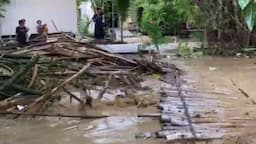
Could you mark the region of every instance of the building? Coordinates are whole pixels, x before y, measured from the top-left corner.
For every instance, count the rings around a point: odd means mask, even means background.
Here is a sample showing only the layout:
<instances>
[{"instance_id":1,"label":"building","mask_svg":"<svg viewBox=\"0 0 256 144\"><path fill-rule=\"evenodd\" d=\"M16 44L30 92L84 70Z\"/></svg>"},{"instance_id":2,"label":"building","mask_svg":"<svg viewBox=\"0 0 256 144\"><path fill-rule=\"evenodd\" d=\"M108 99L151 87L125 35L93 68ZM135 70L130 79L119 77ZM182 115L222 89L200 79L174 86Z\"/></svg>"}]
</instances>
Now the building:
<instances>
[{"instance_id":1,"label":"building","mask_svg":"<svg viewBox=\"0 0 256 144\"><path fill-rule=\"evenodd\" d=\"M5 17L1 19L0 23L0 29L1 35L14 35L15 33L15 29L18 24L18 20L22 19L26 19L26 24L30 29L30 34L32 33L36 33L36 22L39 18L40 19L45 23L47 23L49 29L49 33L53 33L58 31L57 30L52 22L53 20L56 25L56 26L59 31L68 32L72 32L76 33L77 31L77 19L78 21L77 12L77 7L76 0L20 0L11 0L10 4L6 5L5 10L7 11L4 13Z\"/></svg>"}]
</instances>

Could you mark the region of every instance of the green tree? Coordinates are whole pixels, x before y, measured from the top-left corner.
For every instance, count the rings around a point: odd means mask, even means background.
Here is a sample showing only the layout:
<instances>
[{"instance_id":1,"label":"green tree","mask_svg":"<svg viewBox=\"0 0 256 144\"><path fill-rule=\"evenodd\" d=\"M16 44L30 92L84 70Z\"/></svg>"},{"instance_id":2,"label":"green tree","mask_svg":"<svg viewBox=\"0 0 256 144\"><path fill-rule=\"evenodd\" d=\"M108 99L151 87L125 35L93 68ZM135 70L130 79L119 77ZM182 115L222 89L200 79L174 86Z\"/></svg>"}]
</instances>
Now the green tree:
<instances>
[{"instance_id":1,"label":"green tree","mask_svg":"<svg viewBox=\"0 0 256 144\"><path fill-rule=\"evenodd\" d=\"M4 13L5 11L4 6L9 3L10 3L10 0L0 0L0 43L2 38L1 24L1 18L4 17Z\"/></svg>"},{"instance_id":2,"label":"green tree","mask_svg":"<svg viewBox=\"0 0 256 144\"><path fill-rule=\"evenodd\" d=\"M239 5L243 12L245 19L245 21L247 25L249 30L252 31L256 26L256 1L254 0L238 0Z\"/></svg>"},{"instance_id":3,"label":"green tree","mask_svg":"<svg viewBox=\"0 0 256 144\"><path fill-rule=\"evenodd\" d=\"M196 5L191 2L191 0L135 0L137 1L133 4L138 7L143 7L144 11L144 15L148 15L145 13L149 13L153 11L158 20L162 23L162 25L170 31L174 32L174 34L178 34L179 26L180 24L189 22L190 23L194 23L199 22L200 14L199 10L196 6Z\"/></svg>"},{"instance_id":4,"label":"green tree","mask_svg":"<svg viewBox=\"0 0 256 144\"><path fill-rule=\"evenodd\" d=\"M205 1L193 0L199 8L202 15L205 20L204 26L205 30L205 36L207 41L208 47L212 52L214 54L232 55L236 53L241 50L241 48L250 46L255 39L252 37L253 35L252 31L255 26L255 21L253 17L255 17L255 0L209 0ZM242 20L245 18L245 21Z\"/></svg>"},{"instance_id":5,"label":"green tree","mask_svg":"<svg viewBox=\"0 0 256 144\"><path fill-rule=\"evenodd\" d=\"M3 12L6 10L2 7L5 5L11 2L9 1L11 0L0 0L0 17L4 17Z\"/></svg>"},{"instance_id":6,"label":"green tree","mask_svg":"<svg viewBox=\"0 0 256 144\"><path fill-rule=\"evenodd\" d=\"M133 6L138 7L142 7L144 10L142 18L142 22L141 26L143 32L147 33L152 40L152 42L159 51L159 42L160 44L163 37L163 33L170 33L177 34L179 30L179 26L180 24L189 22L191 23L195 23L200 15L199 14L198 8L189 0L135 0L137 1L133 3ZM165 32L168 31L170 32Z\"/></svg>"},{"instance_id":7,"label":"green tree","mask_svg":"<svg viewBox=\"0 0 256 144\"><path fill-rule=\"evenodd\" d=\"M157 19L155 11L152 10L151 12L147 12L144 16L142 20L142 27L148 34L148 35L152 40L152 42L157 49L159 53L160 50L159 47L159 42L160 44L162 37L163 39L163 36L160 25L159 24L159 20Z\"/></svg>"},{"instance_id":8,"label":"green tree","mask_svg":"<svg viewBox=\"0 0 256 144\"><path fill-rule=\"evenodd\" d=\"M127 19L129 6L130 6L130 0L116 0L117 4L117 8L121 18L121 40L123 43L123 24L126 19Z\"/></svg>"}]
</instances>

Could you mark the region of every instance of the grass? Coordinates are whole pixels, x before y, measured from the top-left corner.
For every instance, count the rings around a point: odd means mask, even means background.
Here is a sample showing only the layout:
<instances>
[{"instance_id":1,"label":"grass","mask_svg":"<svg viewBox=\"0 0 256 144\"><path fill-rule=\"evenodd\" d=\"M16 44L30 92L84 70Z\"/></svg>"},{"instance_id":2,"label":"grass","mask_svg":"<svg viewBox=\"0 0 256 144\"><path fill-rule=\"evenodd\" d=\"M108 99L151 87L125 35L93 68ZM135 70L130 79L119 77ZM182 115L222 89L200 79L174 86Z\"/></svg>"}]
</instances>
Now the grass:
<instances>
[{"instance_id":1,"label":"grass","mask_svg":"<svg viewBox=\"0 0 256 144\"><path fill-rule=\"evenodd\" d=\"M174 36L165 36L162 41L164 42L162 43L174 43L176 39L176 37Z\"/></svg>"}]
</instances>

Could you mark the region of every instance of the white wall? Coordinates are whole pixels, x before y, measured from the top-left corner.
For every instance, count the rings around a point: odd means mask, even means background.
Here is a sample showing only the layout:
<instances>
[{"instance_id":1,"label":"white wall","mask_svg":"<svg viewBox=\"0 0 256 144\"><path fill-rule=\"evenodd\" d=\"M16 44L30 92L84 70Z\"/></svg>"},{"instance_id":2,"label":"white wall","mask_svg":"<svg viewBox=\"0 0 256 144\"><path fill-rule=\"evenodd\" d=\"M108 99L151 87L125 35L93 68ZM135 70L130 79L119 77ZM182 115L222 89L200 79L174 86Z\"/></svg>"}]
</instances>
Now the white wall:
<instances>
[{"instance_id":1,"label":"white wall","mask_svg":"<svg viewBox=\"0 0 256 144\"><path fill-rule=\"evenodd\" d=\"M89 2L82 2L80 6L81 14L81 18L87 17L87 19L88 17L90 21L94 15L94 10L93 10L91 2L87 1ZM89 26L89 31L90 33L94 33L94 22L91 22Z\"/></svg>"},{"instance_id":2,"label":"white wall","mask_svg":"<svg viewBox=\"0 0 256 144\"><path fill-rule=\"evenodd\" d=\"M5 18L2 19L2 34L4 35L8 35L15 34L15 29L18 24L18 20L23 18L26 19L26 24L30 29L30 33L35 33L36 31L36 21L40 18L43 22L48 24L49 32L56 32L55 28L51 22L51 20L53 20L60 31L69 32L77 32L77 15L76 0L11 0L10 4L6 6Z\"/></svg>"}]
</instances>

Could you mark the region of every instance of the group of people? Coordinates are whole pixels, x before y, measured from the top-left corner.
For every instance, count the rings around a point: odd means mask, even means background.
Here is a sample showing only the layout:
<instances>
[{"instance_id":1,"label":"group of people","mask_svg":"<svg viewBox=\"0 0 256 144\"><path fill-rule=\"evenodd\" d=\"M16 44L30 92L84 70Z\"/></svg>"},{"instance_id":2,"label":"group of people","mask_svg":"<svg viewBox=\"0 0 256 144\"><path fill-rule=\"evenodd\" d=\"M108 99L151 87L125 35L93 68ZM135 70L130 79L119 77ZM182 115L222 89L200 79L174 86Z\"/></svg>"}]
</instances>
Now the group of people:
<instances>
[{"instance_id":1,"label":"group of people","mask_svg":"<svg viewBox=\"0 0 256 144\"><path fill-rule=\"evenodd\" d=\"M96 14L94 15L92 19L95 24L95 38L97 43L103 43L104 41L105 35L104 28L103 11L101 8L97 8ZM20 46L23 46L28 44L28 35L29 29L30 28L26 27L26 21L25 19L21 19L18 23L19 24L16 28L16 39ZM37 31L37 35L36 40L45 41L47 40L47 35L48 31L47 24L43 24L42 21L43 20L37 20L37 25L36 27Z\"/></svg>"},{"instance_id":2,"label":"group of people","mask_svg":"<svg viewBox=\"0 0 256 144\"><path fill-rule=\"evenodd\" d=\"M24 19L20 19L22 20L19 20L18 24L19 24L16 28L16 39L20 46L24 46L28 44L28 35L29 29L30 28L26 27L26 20ZM47 35L48 31L47 24L43 24L41 20L37 20L37 25L36 27L37 31L37 35L36 39L39 40L46 41L47 39Z\"/></svg>"}]
</instances>

